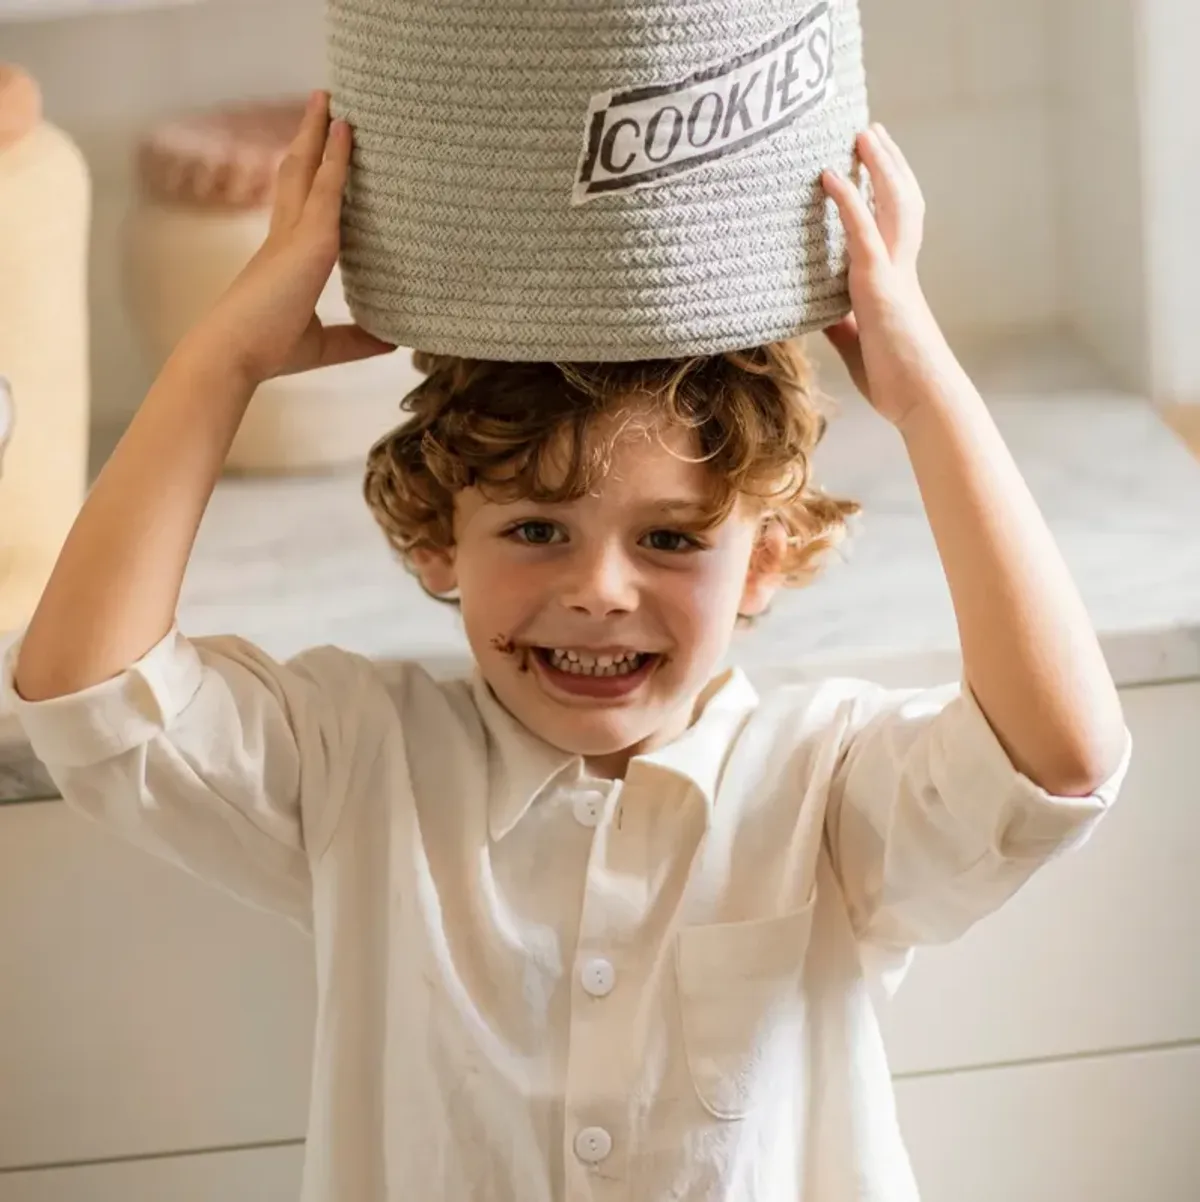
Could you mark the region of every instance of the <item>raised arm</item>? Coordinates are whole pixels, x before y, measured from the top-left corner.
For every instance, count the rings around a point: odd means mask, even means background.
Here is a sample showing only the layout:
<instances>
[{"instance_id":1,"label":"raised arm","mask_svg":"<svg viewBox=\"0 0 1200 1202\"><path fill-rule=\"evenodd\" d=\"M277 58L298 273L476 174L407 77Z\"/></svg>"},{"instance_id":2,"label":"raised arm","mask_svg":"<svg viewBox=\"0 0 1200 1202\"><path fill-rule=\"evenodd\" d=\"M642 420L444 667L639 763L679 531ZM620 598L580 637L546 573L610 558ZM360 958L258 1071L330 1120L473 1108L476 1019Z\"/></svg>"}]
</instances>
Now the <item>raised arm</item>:
<instances>
[{"instance_id":1,"label":"raised arm","mask_svg":"<svg viewBox=\"0 0 1200 1202\"><path fill-rule=\"evenodd\" d=\"M1080 595L1040 513L975 386L953 355L924 298L916 271L925 211L919 185L903 154L880 126L861 136L859 148L875 189L875 213L846 179L827 173L824 184L838 206L849 238L854 316L828 332L862 393L899 430L907 449L946 574L957 619L967 684L1015 768L1050 794L1083 797L1095 790L1121 763L1127 740L1120 701Z\"/></svg>"},{"instance_id":2,"label":"raised arm","mask_svg":"<svg viewBox=\"0 0 1200 1202\"><path fill-rule=\"evenodd\" d=\"M330 124L327 94L315 92L301 128L280 171L269 235L257 254L212 311L176 348L90 491L23 639L14 680L19 695L32 702L74 693L119 674L163 638L171 628L186 567L202 517L255 386L265 379L392 350L353 325L323 329L314 308L338 258L341 201L351 150L350 130L343 121Z\"/></svg>"}]
</instances>

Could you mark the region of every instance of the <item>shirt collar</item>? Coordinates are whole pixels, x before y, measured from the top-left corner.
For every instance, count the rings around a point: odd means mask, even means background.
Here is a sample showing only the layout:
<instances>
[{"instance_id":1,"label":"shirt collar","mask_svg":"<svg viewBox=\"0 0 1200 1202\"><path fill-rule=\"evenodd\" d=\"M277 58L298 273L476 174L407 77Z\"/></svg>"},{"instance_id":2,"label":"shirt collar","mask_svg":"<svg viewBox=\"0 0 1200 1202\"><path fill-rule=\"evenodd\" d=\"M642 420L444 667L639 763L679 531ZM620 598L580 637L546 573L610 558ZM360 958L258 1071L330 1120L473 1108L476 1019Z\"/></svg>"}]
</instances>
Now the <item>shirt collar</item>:
<instances>
[{"instance_id":1,"label":"shirt collar","mask_svg":"<svg viewBox=\"0 0 1200 1202\"><path fill-rule=\"evenodd\" d=\"M473 695L488 736L488 820L491 839L497 843L515 827L537 796L572 765L579 767L580 757L556 748L537 737L503 707L476 668L472 680Z\"/></svg>"},{"instance_id":2,"label":"shirt collar","mask_svg":"<svg viewBox=\"0 0 1200 1202\"><path fill-rule=\"evenodd\" d=\"M715 803L722 772L734 741L748 717L758 705L758 693L740 668L730 668L712 680L697 700L693 722L677 739L663 747L636 758L633 764L654 766L686 780L695 786L710 809Z\"/></svg>"},{"instance_id":3,"label":"shirt collar","mask_svg":"<svg viewBox=\"0 0 1200 1202\"><path fill-rule=\"evenodd\" d=\"M473 695L488 735L489 831L492 841L499 842L516 826L540 793L573 768L575 776L582 776L582 758L554 747L537 737L504 708L476 668L472 681ZM689 781L698 789L711 809L730 746L745 720L759 702L756 691L740 669L731 669L712 680L697 700L698 715L684 733L667 746L637 758L634 763L652 765Z\"/></svg>"}]
</instances>

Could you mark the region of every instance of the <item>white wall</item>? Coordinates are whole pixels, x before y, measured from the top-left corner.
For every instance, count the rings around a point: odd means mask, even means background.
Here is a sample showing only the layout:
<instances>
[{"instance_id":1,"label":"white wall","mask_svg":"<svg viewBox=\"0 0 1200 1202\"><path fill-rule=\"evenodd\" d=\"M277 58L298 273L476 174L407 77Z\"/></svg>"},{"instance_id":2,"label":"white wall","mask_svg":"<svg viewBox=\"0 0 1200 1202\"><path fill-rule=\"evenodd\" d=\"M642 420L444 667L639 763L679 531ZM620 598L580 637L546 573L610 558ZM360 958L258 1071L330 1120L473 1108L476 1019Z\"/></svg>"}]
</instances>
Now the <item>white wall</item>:
<instances>
[{"instance_id":1,"label":"white wall","mask_svg":"<svg viewBox=\"0 0 1200 1202\"><path fill-rule=\"evenodd\" d=\"M1200 71L1200 4L1193 0L1137 0L1141 12L1139 54L1142 67L1142 146L1141 175L1146 209L1148 298L1151 392L1160 403L1200 406Z\"/></svg>"},{"instance_id":2,"label":"white wall","mask_svg":"<svg viewBox=\"0 0 1200 1202\"><path fill-rule=\"evenodd\" d=\"M1102 124L1093 122L1093 79L1081 63L1065 61L1054 38L1056 11L1116 9L1130 0L862 0L874 112L891 127L916 165L928 196L930 215L924 274L932 302L952 333L971 337L1068 326L1073 320L1126 376L1137 377L1144 337L1131 317L1141 298L1129 289L1110 296L1104 284L1112 276L1137 281L1140 245L1111 240L1112 265L1087 250L1137 210L1135 138L1122 126L1119 157L1109 156L1102 174L1089 161L1091 143L1073 136L1084 127L1101 140ZM97 177L93 261L95 410L101 421L132 412L148 384L120 301L118 224L130 201L129 151L137 131L165 112L233 97L302 91L323 81L322 0L199 0L190 6L30 24L0 25L0 57L22 62L43 81L49 115L80 140ZM1088 82L1070 90L1063 80L1072 74ZM1063 117L1062 94L1074 97ZM1130 120L1114 110L1109 123Z\"/></svg>"},{"instance_id":3,"label":"white wall","mask_svg":"<svg viewBox=\"0 0 1200 1202\"><path fill-rule=\"evenodd\" d=\"M1064 279L1063 307L1073 331L1127 388L1150 391L1150 322L1147 310L1146 251L1146 219L1140 163L1142 134L1138 96L1142 72L1138 50L1136 0L1058 0L1053 9L1052 47L1058 96L1055 136L1055 193Z\"/></svg>"},{"instance_id":4,"label":"white wall","mask_svg":"<svg viewBox=\"0 0 1200 1202\"><path fill-rule=\"evenodd\" d=\"M948 328L966 333L999 333L1060 323L1063 293L1063 265L1059 251L1055 189L1054 92L1050 58L1051 6L1044 0L861 0L873 113L890 128L918 171L928 201L929 223L923 272L931 302Z\"/></svg>"}]
</instances>

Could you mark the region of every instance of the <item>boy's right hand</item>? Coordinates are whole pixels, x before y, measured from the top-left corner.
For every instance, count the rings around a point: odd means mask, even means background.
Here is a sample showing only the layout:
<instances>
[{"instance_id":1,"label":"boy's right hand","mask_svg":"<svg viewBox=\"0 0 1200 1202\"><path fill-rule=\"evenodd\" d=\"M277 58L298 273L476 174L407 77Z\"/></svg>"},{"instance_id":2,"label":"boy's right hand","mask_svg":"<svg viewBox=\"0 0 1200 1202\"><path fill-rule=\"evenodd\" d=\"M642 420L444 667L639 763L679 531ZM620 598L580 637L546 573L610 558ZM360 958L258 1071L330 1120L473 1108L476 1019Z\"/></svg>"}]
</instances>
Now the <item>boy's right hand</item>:
<instances>
[{"instance_id":1,"label":"boy's right hand","mask_svg":"<svg viewBox=\"0 0 1200 1202\"><path fill-rule=\"evenodd\" d=\"M329 122L329 94L315 91L310 98L302 125L279 169L268 237L213 309L192 332L188 342L204 346L206 355L222 357L250 389L272 377L297 373L386 353L396 348L352 324L324 327L316 313L317 302L336 264L339 255L341 206L352 146L351 127L344 121Z\"/></svg>"}]
</instances>

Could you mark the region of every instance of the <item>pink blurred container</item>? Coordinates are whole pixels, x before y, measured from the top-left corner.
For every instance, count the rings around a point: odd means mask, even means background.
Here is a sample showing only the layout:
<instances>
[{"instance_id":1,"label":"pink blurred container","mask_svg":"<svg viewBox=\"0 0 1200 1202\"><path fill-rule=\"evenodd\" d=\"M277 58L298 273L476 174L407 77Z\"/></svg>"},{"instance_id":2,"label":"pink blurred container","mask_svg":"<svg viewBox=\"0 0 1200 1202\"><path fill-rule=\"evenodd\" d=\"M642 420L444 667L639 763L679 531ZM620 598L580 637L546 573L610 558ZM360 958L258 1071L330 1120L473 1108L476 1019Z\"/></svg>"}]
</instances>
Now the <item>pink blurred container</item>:
<instances>
[{"instance_id":1,"label":"pink blurred container","mask_svg":"<svg viewBox=\"0 0 1200 1202\"><path fill-rule=\"evenodd\" d=\"M305 104L303 98L238 104L187 115L152 128L138 144L138 200L126 223L125 287L128 306L155 371L183 335L207 312L260 246L267 233L276 171L300 122ZM403 350L389 356L268 381L257 390L230 452L227 469L239 473L315 472L362 463L371 443L399 420L399 401L420 378ZM326 324L352 320L343 295L340 271L336 268L317 306Z\"/></svg>"}]
</instances>

